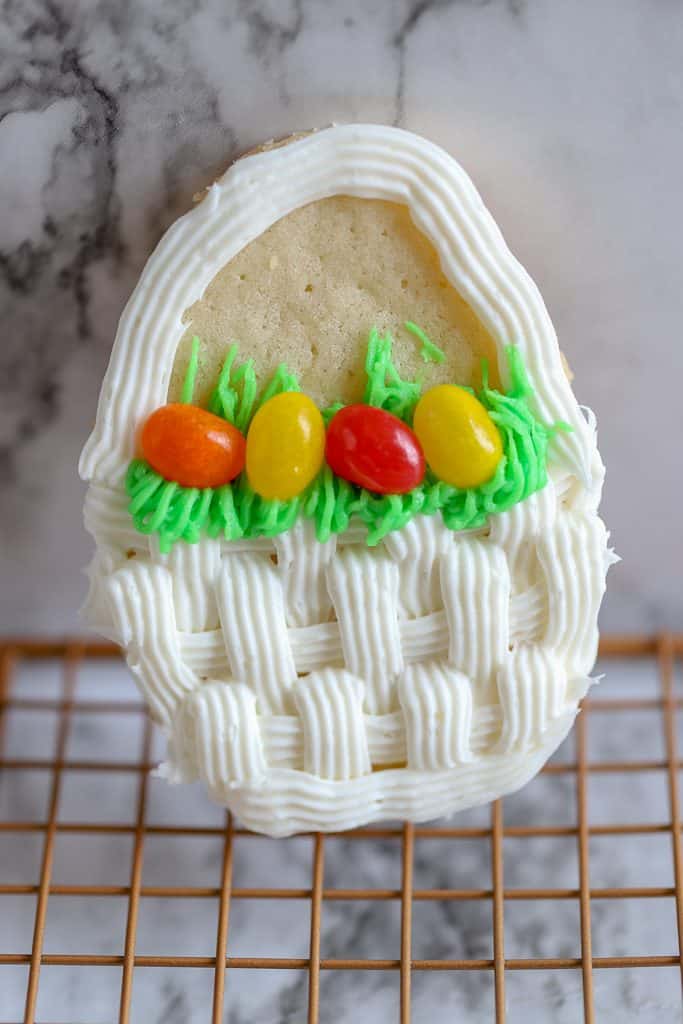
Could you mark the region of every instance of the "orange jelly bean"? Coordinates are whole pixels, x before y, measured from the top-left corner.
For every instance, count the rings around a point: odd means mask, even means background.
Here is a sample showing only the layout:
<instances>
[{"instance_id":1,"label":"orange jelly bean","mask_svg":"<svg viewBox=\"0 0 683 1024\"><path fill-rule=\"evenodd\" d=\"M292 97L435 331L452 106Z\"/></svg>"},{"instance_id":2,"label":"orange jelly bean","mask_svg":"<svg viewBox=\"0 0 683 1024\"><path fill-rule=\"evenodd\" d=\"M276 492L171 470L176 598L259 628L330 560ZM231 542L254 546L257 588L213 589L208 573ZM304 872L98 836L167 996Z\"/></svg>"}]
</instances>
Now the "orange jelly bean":
<instances>
[{"instance_id":1,"label":"orange jelly bean","mask_svg":"<svg viewBox=\"0 0 683 1024\"><path fill-rule=\"evenodd\" d=\"M227 484L243 470L245 459L245 438L236 427L220 417L191 404L172 403L156 409L145 422L141 435L141 446L143 457L155 471L165 478L186 487L212 488Z\"/></svg>"}]
</instances>

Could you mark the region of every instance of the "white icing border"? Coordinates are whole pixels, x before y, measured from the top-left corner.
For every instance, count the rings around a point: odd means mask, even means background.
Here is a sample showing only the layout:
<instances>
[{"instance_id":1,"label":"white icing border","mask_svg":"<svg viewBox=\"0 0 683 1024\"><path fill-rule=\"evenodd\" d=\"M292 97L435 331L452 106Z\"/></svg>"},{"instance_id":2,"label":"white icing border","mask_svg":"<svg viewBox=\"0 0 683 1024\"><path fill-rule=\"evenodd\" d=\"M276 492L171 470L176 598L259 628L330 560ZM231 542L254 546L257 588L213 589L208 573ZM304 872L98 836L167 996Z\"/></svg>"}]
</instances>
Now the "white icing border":
<instances>
[{"instance_id":1,"label":"white icing border","mask_svg":"<svg viewBox=\"0 0 683 1024\"><path fill-rule=\"evenodd\" d=\"M566 378L554 329L537 287L507 247L501 233L463 168L439 147L405 130L377 125L354 124L327 128L283 146L238 160L209 190L201 203L170 227L153 253L121 317L110 362L101 391L95 428L83 451L78 469L84 479L119 485L133 456L136 427L166 398L175 352L186 327L181 314L199 298L216 274L240 250L279 219L304 204L339 193L406 203L417 227L432 241L439 255L445 276L474 309L496 342L504 375L503 346L512 343L520 348L536 392L536 412L545 422L566 421L574 430L556 438L554 456L591 490L600 488L603 472L593 433L582 414Z\"/></svg>"},{"instance_id":2,"label":"white icing border","mask_svg":"<svg viewBox=\"0 0 683 1024\"><path fill-rule=\"evenodd\" d=\"M406 820L418 823L488 803L520 788L532 779L569 732L576 714L575 707L550 724L543 734L543 741L531 751L489 755L444 771L424 772L405 769L389 769L342 781L322 779L304 772L285 768L272 768L260 782L241 785L207 785L212 798L219 804L227 805L245 827L277 838L308 831L341 831L388 819ZM163 765L158 774L166 775Z\"/></svg>"}]
</instances>

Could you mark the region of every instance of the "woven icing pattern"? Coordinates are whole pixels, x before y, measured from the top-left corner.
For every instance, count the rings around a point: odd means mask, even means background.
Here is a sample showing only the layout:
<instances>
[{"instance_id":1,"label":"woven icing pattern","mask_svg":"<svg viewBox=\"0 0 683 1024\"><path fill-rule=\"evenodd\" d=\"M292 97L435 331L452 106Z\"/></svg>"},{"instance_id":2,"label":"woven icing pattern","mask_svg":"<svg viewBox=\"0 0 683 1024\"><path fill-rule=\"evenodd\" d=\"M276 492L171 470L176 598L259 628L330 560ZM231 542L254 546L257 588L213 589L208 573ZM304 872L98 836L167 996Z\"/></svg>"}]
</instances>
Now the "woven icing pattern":
<instances>
[{"instance_id":1,"label":"woven icing pattern","mask_svg":"<svg viewBox=\"0 0 683 1024\"><path fill-rule=\"evenodd\" d=\"M383 799L403 775L408 801L414 773L461 773L471 791L473 766L485 763L507 785L505 757L509 760L509 785L520 768L512 754L531 756L547 736L567 730L596 653L597 615L609 558L606 530L593 509L572 501L569 477L498 517L487 531L458 535L446 529L438 516L420 517L370 551L356 530L321 546L305 521L275 540L227 544L208 539L162 556L147 537L125 535L125 506L120 503L120 521L111 494L92 485L87 508L88 523L99 542L99 558L117 559L105 542L113 535L135 548L113 568L102 594L93 595L114 636L126 647L128 661L154 713L171 734L168 775L176 779L203 779L215 797L234 806L257 827L273 830L261 790L270 787L273 795L287 785L288 800L301 800L297 787L353 786L368 799ZM325 827L313 811L301 819Z\"/></svg>"}]
</instances>

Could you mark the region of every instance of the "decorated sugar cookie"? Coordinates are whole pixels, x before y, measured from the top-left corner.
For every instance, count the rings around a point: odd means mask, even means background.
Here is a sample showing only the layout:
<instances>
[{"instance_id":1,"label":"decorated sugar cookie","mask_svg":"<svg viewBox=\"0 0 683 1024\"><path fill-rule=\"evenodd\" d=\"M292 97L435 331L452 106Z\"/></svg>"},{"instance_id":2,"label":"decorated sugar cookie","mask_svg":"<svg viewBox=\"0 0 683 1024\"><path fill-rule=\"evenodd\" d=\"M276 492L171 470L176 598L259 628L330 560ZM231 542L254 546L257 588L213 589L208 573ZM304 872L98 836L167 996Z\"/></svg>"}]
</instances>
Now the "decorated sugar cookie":
<instances>
[{"instance_id":1,"label":"decorated sugar cookie","mask_svg":"<svg viewBox=\"0 0 683 1024\"><path fill-rule=\"evenodd\" d=\"M580 408L568 381L552 324L536 288L509 251L468 177L452 157L413 133L370 124L331 127L249 155L235 163L160 240L121 318L92 433L79 466L89 486L84 517L96 543L86 612L92 625L121 644L150 709L170 739L163 772L171 782L200 781L248 827L275 835L347 828L382 818L428 819L496 798L532 778L570 729L596 656L598 612L612 555L598 511L603 475L592 416Z\"/></svg>"}]
</instances>

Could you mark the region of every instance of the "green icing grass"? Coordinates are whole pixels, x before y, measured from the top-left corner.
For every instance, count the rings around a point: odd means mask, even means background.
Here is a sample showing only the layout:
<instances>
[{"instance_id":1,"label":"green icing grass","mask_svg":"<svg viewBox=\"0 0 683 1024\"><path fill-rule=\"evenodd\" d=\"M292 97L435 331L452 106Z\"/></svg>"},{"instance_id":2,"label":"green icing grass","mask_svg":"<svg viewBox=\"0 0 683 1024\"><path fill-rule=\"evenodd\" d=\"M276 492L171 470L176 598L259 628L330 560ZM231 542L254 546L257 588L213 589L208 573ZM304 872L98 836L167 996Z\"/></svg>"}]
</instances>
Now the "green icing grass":
<instances>
[{"instance_id":1,"label":"green icing grass","mask_svg":"<svg viewBox=\"0 0 683 1024\"><path fill-rule=\"evenodd\" d=\"M445 525L454 531L482 527L491 515L499 514L545 486L547 445L553 431L564 426L546 427L535 418L528 404L532 391L520 353L513 345L506 348L511 385L506 394L489 387L487 368L483 365L483 385L477 395L501 433L504 454L492 479L477 488L462 490L435 479L429 472L421 485L406 495L375 495L335 476L326 464L305 493L288 501L265 500L253 492L244 473L237 482L215 489L191 489L166 480L141 459L131 462L126 479L126 489L130 499L129 510L137 530L144 534L157 533L161 552L167 552L178 539L194 544L203 535L231 540L262 536L275 536L291 528L300 514L313 520L317 537L321 542L346 529L354 518L366 524L368 546L374 546L387 534L406 525L416 514L441 514ZM211 411L235 424L244 433L258 407L278 393L300 390L296 377L282 363L259 396L253 360L236 365L237 345L231 346L208 406ZM369 337L365 369L367 380L363 401L391 412L409 424L422 390L422 380L403 381L392 360L392 341L388 334L382 338L374 328ZM182 393L182 401L190 401L197 371L199 342L195 338ZM413 331L423 342L423 352L439 351L419 329ZM322 411L326 424L342 404L338 403Z\"/></svg>"},{"instance_id":2,"label":"green icing grass","mask_svg":"<svg viewBox=\"0 0 683 1024\"><path fill-rule=\"evenodd\" d=\"M432 361L438 364L442 364L445 360L445 353L434 343L431 340L421 328L413 322L407 321L403 324L407 330L420 340L422 347L420 353L421 357L425 363Z\"/></svg>"},{"instance_id":3,"label":"green icing grass","mask_svg":"<svg viewBox=\"0 0 683 1024\"><path fill-rule=\"evenodd\" d=\"M392 340L389 333L382 338L374 327L369 336L365 367L367 379L363 400L365 404L379 407L405 420L410 417L422 391L422 378L412 381L404 381L400 376L392 360Z\"/></svg>"}]
</instances>

